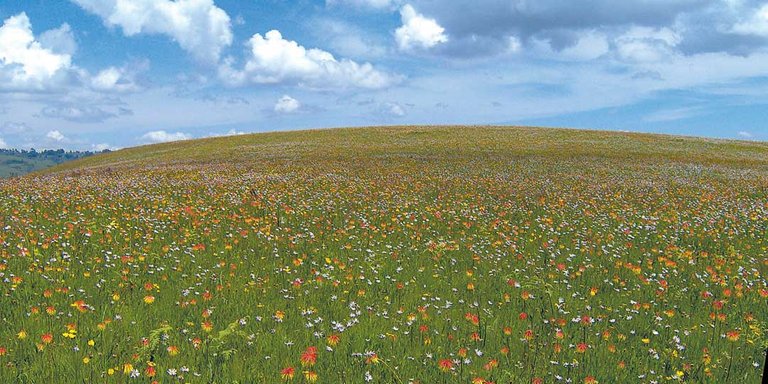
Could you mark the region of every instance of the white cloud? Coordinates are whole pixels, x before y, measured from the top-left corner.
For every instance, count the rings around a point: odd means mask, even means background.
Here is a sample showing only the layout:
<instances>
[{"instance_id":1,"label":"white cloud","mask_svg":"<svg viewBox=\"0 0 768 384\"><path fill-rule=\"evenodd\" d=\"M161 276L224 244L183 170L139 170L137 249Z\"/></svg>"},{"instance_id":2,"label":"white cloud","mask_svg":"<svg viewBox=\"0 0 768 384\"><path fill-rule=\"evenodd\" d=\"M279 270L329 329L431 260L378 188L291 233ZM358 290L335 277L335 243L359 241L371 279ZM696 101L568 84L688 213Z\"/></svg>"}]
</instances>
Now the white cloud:
<instances>
[{"instance_id":1,"label":"white cloud","mask_svg":"<svg viewBox=\"0 0 768 384\"><path fill-rule=\"evenodd\" d=\"M507 53L518 53L522 48L522 43L520 39L515 36L509 36L508 39L507 49Z\"/></svg>"},{"instance_id":2,"label":"white cloud","mask_svg":"<svg viewBox=\"0 0 768 384\"><path fill-rule=\"evenodd\" d=\"M5 141L1 138L0 139L0 149L8 149L9 147Z\"/></svg>"},{"instance_id":3,"label":"white cloud","mask_svg":"<svg viewBox=\"0 0 768 384\"><path fill-rule=\"evenodd\" d=\"M742 34L756 35L761 36L768 37L768 3L759 9L747 20L737 24L734 27L734 32Z\"/></svg>"},{"instance_id":4,"label":"white cloud","mask_svg":"<svg viewBox=\"0 0 768 384\"><path fill-rule=\"evenodd\" d=\"M40 44L43 48L48 49L55 53L72 55L76 52L78 47L70 27L69 24L65 24L56 29L53 29L42 33L39 38Z\"/></svg>"},{"instance_id":5,"label":"white cloud","mask_svg":"<svg viewBox=\"0 0 768 384\"><path fill-rule=\"evenodd\" d=\"M564 58L578 60L593 60L609 52L610 48L609 42L605 35L593 31L591 31L580 36L576 44L561 51L560 53Z\"/></svg>"},{"instance_id":6,"label":"white cloud","mask_svg":"<svg viewBox=\"0 0 768 384\"><path fill-rule=\"evenodd\" d=\"M46 135L47 138L55 141L60 142L66 139L66 138L60 131L56 130L51 130L53 131L49 131Z\"/></svg>"},{"instance_id":7,"label":"white cloud","mask_svg":"<svg viewBox=\"0 0 768 384\"><path fill-rule=\"evenodd\" d=\"M445 33L445 29L437 23L435 19L428 18L423 15L418 13L409 3L402 7L400 12L403 25L395 31L395 37L398 45L401 50L410 50L416 48L427 49L448 41L448 37Z\"/></svg>"},{"instance_id":8,"label":"white cloud","mask_svg":"<svg viewBox=\"0 0 768 384\"><path fill-rule=\"evenodd\" d=\"M92 144L91 147L91 151L96 152L101 152L107 150L114 151L112 150L116 150L119 148L114 147L109 144L105 143L100 143L96 144Z\"/></svg>"},{"instance_id":9,"label":"white cloud","mask_svg":"<svg viewBox=\"0 0 768 384\"><path fill-rule=\"evenodd\" d=\"M101 71L90 79L90 85L92 89L105 92L116 92L120 93L140 91L142 87L137 84L136 78L139 73L148 69L149 65L147 60L127 66L121 67L109 67Z\"/></svg>"},{"instance_id":10,"label":"white cloud","mask_svg":"<svg viewBox=\"0 0 768 384\"><path fill-rule=\"evenodd\" d=\"M753 136L750 132L744 131L740 131L739 133L738 131L738 136L745 139L752 139L753 137Z\"/></svg>"},{"instance_id":11,"label":"white cloud","mask_svg":"<svg viewBox=\"0 0 768 384\"><path fill-rule=\"evenodd\" d=\"M216 6L212 0L72 0L83 8L101 17L108 26L120 26L127 37L144 33L151 34L161 34L170 37L199 61L213 63L218 61L223 49L231 45L233 37L230 18L226 12Z\"/></svg>"},{"instance_id":12,"label":"white cloud","mask_svg":"<svg viewBox=\"0 0 768 384\"><path fill-rule=\"evenodd\" d=\"M662 28L656 29L645 27L633 27L625 33L617 38L615 41L619 57L625 60L637 62L656 62L669 57L675 54L675 48L681 41L680 35L668 28Z\"/></svg>"},{"instance_id":13,"label":"white cloud","mask_svg":"<svg viewBox=\"0 0 768 384\"><path fill-rule=\"evenodd\" d=\"M326 5L329 6L345 5L360 8L387 9L392 9L397 6L401 2L398 0L326 0Z\"/></svg>"},{"instance_id":14,"label":"white cloud","mask_svg":"<svg viewBox=\"0 0 768 384\"><path fill-rule=\"evenodd\" d=\"M389 102L381 103L378 108L377 114L383 117L388 118L394 117L398 118L406 116L406 112L400 104Z\"/></svg>"},{"instance_id":15,"label":"white cloud","mask_svg":"<svg viewBox=\"0 0 768 384\"><path fill-rule=\"evenodd\" d=\"M218 137L239 136L248 134L247 132L236 130L238 129L231 129L226 132L222 133L210 133L203 137L208 137L213 138Z\"/></svg>"},{"instance_id":16,"label":"white cloud","mask_svg":"<svg viewBox=\"0 0 768 384\"><path fill-rule=\"evenodd\" d=\"M171 133L162 130L158 131L154 131L146 133L141 138L144 142L151 143L160 143L176 141L187 140L193 138L189 135L181 132Z\"/></svg>"},{"instance_id":17,"label":"white cloud","mask_svg":"<svg viewBox=\"0 0 768 384\"><path fill-rule=\"evenodd\" d=\"M294 41L284 39L279 31L273 29L264 35L256 34L249 40L250 54L243 70L232 69L232 59L228 60L220 68L219 74L221 79L231 85L243 85L249 83L263 84L294 83L312 88L346 88L350 87L374 89L384 88L398 81L397 77L378 71L369 63L360 64L348 59L337 60L331 53L315 48L307 49Z\"/></svg>"},{"instance_id":18,"label":"white cloud","mask_svg":"<svg viewBox=\"0 0 768 384\"><path fill-rule=\"evenodd\" d=\"M51 49L43 47L40 41L35 39L30 21L24 12L5 20L0 30L0 88L23 89L43 89L53 85L62 77L65 71L71 68L71 55L64 53L60 54L54 53ZM57 34L62 35L65 28L68 32L68 27L62 26ZM55 44L52 40L48 44Z\"/></svg>"},{"instance_id":19,"label":"white cloud","mask_svg":"<svg viewBox=\"0 0 768 384\"><path fill-rule=\"evenodd\" d=\"M274 111L280 113L291 113L297 111L301 106L299 101L287 95L283 95L277 102L274 107Z\"/></svg>"}]
</instances>

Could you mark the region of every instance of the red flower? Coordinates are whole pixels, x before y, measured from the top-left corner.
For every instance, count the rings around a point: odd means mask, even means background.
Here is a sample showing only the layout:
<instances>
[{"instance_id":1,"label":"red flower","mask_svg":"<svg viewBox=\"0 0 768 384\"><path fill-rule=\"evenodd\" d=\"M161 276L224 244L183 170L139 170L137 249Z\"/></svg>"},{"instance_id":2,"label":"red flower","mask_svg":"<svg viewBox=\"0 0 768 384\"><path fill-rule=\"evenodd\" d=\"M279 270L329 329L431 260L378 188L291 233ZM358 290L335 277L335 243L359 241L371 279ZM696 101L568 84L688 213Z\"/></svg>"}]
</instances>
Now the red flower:
<instances>
[{"instance_id":1,"label":"red flower","mask_svg":"<svg viewBox=\"0 0 768 384\"><path fill-rule=\"evenodd\" d=\"M302 366L313 366L316 362L318 356L316 347L310 346L303 352L300 358Z\"/></svg>"},{"instance_id":2,"label":"red flower","mask_svg":"<svg viewBox=\"0 0 768 384\"><path fill-rule=\"evenodd\" d=\"M282 379L287 380L292 380L295 374L295 368L291 367L287 367L281 370L281 375Z\"/></svg>"},{"instance_id":3,"label":"red flower","mask_svg":"<svg viewBox=\"0 0 768 384\"><path fill-rule=\"evenodd\" d=\"M453 368L453 362L449 359L443 359L438 362L439 369L444 372L448 372L452 370Z\"/></svg>"}]
</instances>

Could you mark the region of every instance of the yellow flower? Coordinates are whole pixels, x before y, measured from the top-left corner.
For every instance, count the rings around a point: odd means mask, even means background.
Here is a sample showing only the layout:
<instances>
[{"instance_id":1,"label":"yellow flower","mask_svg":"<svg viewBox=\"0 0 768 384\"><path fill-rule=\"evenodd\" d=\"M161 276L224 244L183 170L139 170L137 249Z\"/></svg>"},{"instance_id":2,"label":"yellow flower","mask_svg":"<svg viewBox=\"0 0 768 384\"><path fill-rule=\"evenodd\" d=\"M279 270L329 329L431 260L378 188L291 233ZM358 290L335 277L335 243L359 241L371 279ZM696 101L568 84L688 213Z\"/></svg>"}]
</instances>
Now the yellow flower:
<instances>
[{"instance_id":1,"label":"yellow flower","mask_svg":"<svg viewBox=\"0 0 768 384\"><path fill-rule=\"evenodd\" d=\"M144 297L143 301L147 304L151 304L155 302L155 297L151 295L148 295Z\"/></svg>"},{"instance_id":2,"label":"yellow flower","mask_svg":"<svg viewBox=\"0 0 768 384\"><path fill-rule=\"evenodd\" d=\"M18 339L22 339L22 340L27 338L27 334L25 330L22 329L21 331L17 333L17 335Z\"/></svg>"},{"instance_id":3,"label":"yellow flower","mask_svg":"<svg viewBox=\"0 0 768 384\"><path fill-rule=\"evenodd\" d=\"M90 339L87 344L92 347L95 345L95 341L92 339Z\"/></svg>"},{"instance_id":4,"label":"yellow flower","mask_svg":"<svg viewBox=\"0 0 768 384\"><path fill-rule=\"evenodd\" d=\"M114 375L115 371L113 368L110 368L107 370L107 374L110 376Z\"/></svg>"},{"instance_id":5,"label":"yellow flower","mask_svg":"<svg viewBox=\"0 0 768 384\"><path fill-rule=\"evenodd\" d=\"M123 373L125 374L129 374L133 369L133 368L132 364L128 363L125 363L123 367Z\"/></svg>"},{"instance_id":6,"label":"yellow flower","mask_svg":"<svg viewBox=\"0 0 768 384\"><path fill-rule=\"evenodd\" d=\"M83 364L89 364L90 361L90 357L88 356L84 356L82 362L83 360Z\"/></svg>"}]
</instances>

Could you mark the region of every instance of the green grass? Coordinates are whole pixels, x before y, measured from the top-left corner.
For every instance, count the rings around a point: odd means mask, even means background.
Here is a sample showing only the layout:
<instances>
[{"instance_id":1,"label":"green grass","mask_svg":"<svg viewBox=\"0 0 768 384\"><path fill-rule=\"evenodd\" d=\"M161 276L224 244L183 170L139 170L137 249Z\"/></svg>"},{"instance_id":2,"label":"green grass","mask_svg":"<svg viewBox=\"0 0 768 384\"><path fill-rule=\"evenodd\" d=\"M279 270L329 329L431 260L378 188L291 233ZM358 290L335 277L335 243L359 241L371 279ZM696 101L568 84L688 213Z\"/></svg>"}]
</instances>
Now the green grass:
<instances>
[{"instance_id":1,"label":"green grass","mask_svg":"<svg viewBox=\"0 0 768 384\"><path fill-rule=\"evenodd\" d=\"M768 330L768 145L761 143L562 129L478 127L393 127L281 132L181 142L127 149L71 162L29 176L0 182L0 320L0 382L153 382L226 383L309 382L360 383L367 377L378 383L517 383L573 381L611 383L635 382L760 383Z\"/></svg>"}]
</instances>

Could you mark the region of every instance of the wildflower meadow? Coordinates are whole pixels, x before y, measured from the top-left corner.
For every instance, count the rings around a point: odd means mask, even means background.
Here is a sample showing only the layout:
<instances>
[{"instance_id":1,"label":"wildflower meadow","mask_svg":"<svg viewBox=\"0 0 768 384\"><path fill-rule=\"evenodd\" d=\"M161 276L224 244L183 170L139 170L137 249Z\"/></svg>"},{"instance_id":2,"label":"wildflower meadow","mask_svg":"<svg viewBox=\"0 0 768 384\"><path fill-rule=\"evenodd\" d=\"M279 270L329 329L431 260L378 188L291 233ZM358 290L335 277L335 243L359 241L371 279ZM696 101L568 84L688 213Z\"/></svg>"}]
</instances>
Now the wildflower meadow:
<instances>
[{"instance_id":1,"label":"wildflower meadow","mask_svg":"<svg viewBox=\"0 0 768 384\"><path fill-rule=\"evenodd\" d=\"M0 182L0 383L460 383L760 383L768 340L768 144L629 134L526 128L428 127L300 131L199 140L128 149L68 163L46 172Z\"/></svg>"}]
</instances>

